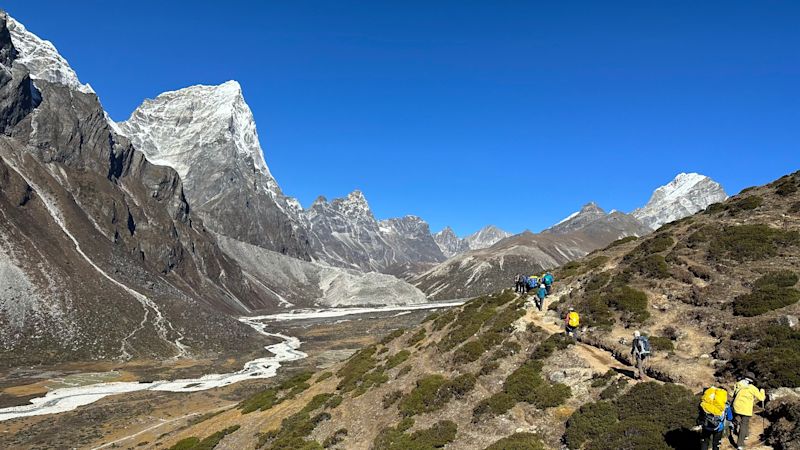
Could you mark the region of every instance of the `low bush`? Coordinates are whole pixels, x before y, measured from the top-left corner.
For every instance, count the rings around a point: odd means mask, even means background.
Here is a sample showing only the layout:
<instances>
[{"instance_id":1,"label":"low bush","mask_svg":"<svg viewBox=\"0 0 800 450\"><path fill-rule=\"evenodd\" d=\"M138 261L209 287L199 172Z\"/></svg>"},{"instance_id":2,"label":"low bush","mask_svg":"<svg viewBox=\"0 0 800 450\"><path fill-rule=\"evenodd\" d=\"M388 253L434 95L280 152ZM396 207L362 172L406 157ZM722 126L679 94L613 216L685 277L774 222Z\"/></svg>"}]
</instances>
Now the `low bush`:
<instances>
[{"instance_id":1,"label":"low bush","mask_svg":"<svg viewBox=\"0 0 800 450\"><path fill-rule=\"evenodd\" d=\"M253 412L257 410L265 411L286 400L293 398L301 392L311 387L307 382L314 374L309 371L302 371L292 376L278 384L278 385L254 394L240 403L238 407L245 414Z\"/></svg>"},{"instance_id":2,"label":"low bush","mask_svg":"<svg viewBox=\"0 0 800 450\"><path fill-rule=\"evenodd\" d=\"M408 339L407 346L413 346L417 344L423 340L426 336L426 330L425 328L421 328L416 332Z\"/></svg>"},{"instance_id":3,"label":"low bush","mask_svg":"<svg viewBox=\"0 0 800 450\"><path fill-rule=\"evenodd\" d=\"M765 431L766 443L779 450L787 450L800 448L800 401L793 399L788 398L779 400L775 403L770 403L767 408L766 415L770 423L768 427Z\"/></svg>"},{"instance_id":4,"label":"low bush","mask_svg":"<svg viewBox=\"0 0 800 450\"><path fill-rule=\"evenodd\" d=\"M376 350L376 346L371 346L361 350L350 357L342 367L337 371L337 375L341 380L336 389L347 393L353 390L361 384L364 376L376 367L376 361L374 357Z\"/></svg>"},{"instance_id":5,"label":"low bush","mask_svg":"<svg viewBox=\"0 0 800 450\"><path fill-rule=\"evenodd\" d=\"M602 391L600 392L599 397L602 400L611 400L617 397L626 387L628 383L626 379L620 378L609 385Z\"/></svg>"},{"instance_id":6,"label":"low bush","mask_svg":"<svg viewBox=\"0 0 800 450\"><path fill-rule=\"evenodd\" d=\"M777 183L775 187L775 193L782 197L788 196L794 193L798 190L796 183L791 179L786 179Z\"/></svg>"},{"instance_id":7,"label":"low bush","mask_svg":"<svg viewBox=\"0 0 800 450\"><path fill-rule=\"evenodd\" d=\"M386 364L386 370L391 369L406 361L409 357L411 353L407 350L401 350L401 351L393 355L387 359Z\"/></svg>"},{"instance_id":8,"label":"low bush","mask_svg":"<svg viewBox=\"0 0 800 450\"><path fill-rule=\"evenodd\" d=\"M747 372L753 372L764 387L776 388L781 386L795 388L800 387L800 373L797 369L800 365L800 330L791 329L788 325L771 323L738 329L731 336L732 340L742 342L747 350L733 354L723 370L724 374L730 376L741 377Z\"/></svg>"},{"instance_id":9,"label":"low bush","mask_svg":"<svg viewBox=\"0 0 800 450\"><path fill-rule=\"evenodd\" d=\"M607 263L609 259L609 257L602 255L593 258L585 262L584 267L584 273L589 271L600 267Z\"/></svg>"},{"instance_id":10,"label":"low bush","mask_svg":"<svg viewBox=\"0 0 800 450\"><path fill-rule=\"evenodd\" d=\"M574 340L561 333L557 333L549 336L537 346L531 356L531 359L538 360L543 360L549 357L557 350L563 350L574 344Z\"/></svg>"},{"instance_id":11,"label":"low bush","mask_svg":"<svg viewBox=\"0 0 800 450\"><path fill-rule=\"evenodd\" d=\"M435 331L439 331L443 329L448 325L457 317L458 309L454 308L440 314L433 321L432 329Z\"/></svg>"},{"instance_id":12,"label":"low bush","mask_svg":"<svg viewBox=\"0 0 800 450\"><path fill-rule=\"evenodd\" d=\"M528 433L515 433L515 434L501 439L486 448L485 450L543 450L545 448L540 439L536 434Z\"/></svg>"},{"instance_id":13,"label":"low bush","mask_svg":"<svg viewBox=\"0 0 800 450\"><path fill-rule=\"evenodd\" d=\"M397 379L409 373L412 369L410 365L406 365L399 370L397 375L396 378Z\"/></svg>"},{"instance_id":14,"label":"low bush","mask_svg":"<svg viewBox=\"0 0 800 450\"><path fill-rule=\"evenodd\" d=\"M793 246L800 244L800 232L783 230L760 224L754 225L737 225L724 227L722 231L716 235L709 248L709 258L713 259L730 258L740 262L760 260L778 255L779 248Z\"/></svg>"},{"instance_id":15,"label":"low bush","mask_svg":"<svg viewBox=\"0 0 800 450\"><path fill-rule=\"evenodd\" d=\"M571 391L568 386L558 383L551 384L545 381L541 375L541 362L534 360L529 360L509 375L504 384L503 391L511 396L516 402L526 402L534 405L541 409L557 406L561 404L571 396Z\"/></svg>"},{"instance_id":16,"label":"low bush","mask_svg":"<svg viewBox=\"0 0 800 450\"><path fill-rule=\"evenodd\" d=\"M348 430L344 428L340 428L324 440L322 446L327 449L335 446L342 442L348 434Z\"/></svg>"},{"instance_id":17,"label":"low bush","mask_svg":"<svg viewBox=\"0 0 800 450\"><path fill-rule=\"evenodd\" d=\"M492 373L499 368L499 363L496 361L489 361L482 366L478 372L479 376L483 376L488 375Z\"/></svg>"},{"instance_id":18,"label":"low bush","mask_svg":"<svg viewBox=\"0 0 800 450\"><path fill-rule=\"evenodd\" d=\"M730 202L726 205L726 209L733 212L740 211L747 211L755 209L759 207L763 204L763 198L755 195L745 197Z\"/></svg>"},{"instance_id":19,"label":"low bush","mask_svg":"<svg viewBox=\"0 0 800 450\"><path fill-rule=\"evenodd\" d=\"M617 240L608 245L605 249L606 250L634 241L638 239L638 237L636 236L629 236Z\"/></svg>"},{"instance_id":20,"label":"low bush","mask_svg":"<svg viewBox=\"0 0 800 450\"><path fill-rule=\"evenodd\" d=\"M688 430L694 425L697 412L697 400L689 390L679 385L649 382L635 385L630 390L613 401L601 401L584 405L569 418L564 439L569 448L582 448L600 450L614 450L622 448L629 450L642 450L680 448L688 448L698 437ZM692 442L680 439L687 438Z\"/></svg>"},{"instance_id":21,"label":"low bush","mask_svg":"<svg viewBox=\"0 0 800 450\"><path fill-rule=\"evenodd\" d=\"M673 341L667 337L653 336L649 336L649 341L653 350L655 351L670 352L674 351L675 347Z\"/></svg>"},{"instance_id":22,"label":"low bush","mask_svg":"<svg viewBox=\"0 0 800 450\"><path fill-rule=\"evenodd\" d=\"M555 271L555 275L560 279L562 279L577 275L581 267L581 263L577 261L572 261L563 265Z\"/></svg>"},{"instance_id":23,"label":"low bush","mask_svg":"<svg viewBox=\"0 0 800 450\"><path fill-rule=\"evenodd\" d=\"M590 403L584 405L568 419L564 436L564 440L568 448L573 449L579 449L587 441L593 441L605 432L618 421L617 409L611 402L605 401Z\"/></svg>"},{"instance_id":24,"label":"low bush","mask_svg":"<svg viewBox=\"0 0 800 450\"><path fill-rule=\"evenodd\" d=\"M318 377L316 381L319 382L323 381L333 376L333 373L331 372L325 371L327 372L322 372Z\"/></svg>"},{"instance_id":25,"label":"low bush","mask_svg":"<svg viewBox=\"0 0 800 450\"><path fill-rule=\"evenodd\" d=\"M202 440L195 437L186 438L178 442L168 450L213 450L221 440L226 436L238 430L241 426L235 425L216 432Z\"/></svg>"},{"instance_id":26,"label":"low bush","mask_svg":"<svg viewBox=\"0 0 800 450\"><path fill-rule=\"evenodd\" d=\"M464 364L476 361L485 353L486 349L480 341L472 340L474 341L469 341L461 346L454 352L453 361L457 364Z\"/></svg>"},{"instance_id":27,"label":"low bush","mask_svg":"<svg viewBox=\"0 0 800 450\"><path fill-rule=\"evenodd\" d=\"M398 329L385 336L380 342L381 343L379 344L386 345L391 342L405 333L405 329Z\"/></svg>"},{"instance_id":28,"label":"low bush","mask_svg":"<svg viewBox=\"0 0 800 450\"><path fill-rule=\"evenodd\" d=\"M473 416L475 421L485 416L496 416L504 413L513 407L517 402L514 397L504 392L499 392L479 402L473 410Z\"/></svg>"},{"instance_id":29,"label":"low bush","mask_svg":"<svg viewBox=\"0 0 800 450\"><path fill-rule=\"evenodd\" d=\"M616 373L614 370L610 369L603 374L597 374L593 375L592 379L591 386L596 388L605 386L615 377Z\"/></svg>"},{"instance_id":30,"label":"low bush","mask_svg":"<svg viewBox=\"0 0 800 450\"><path fill-rule=\"evenodd\" d=\"M384 395L382 401L383 409L387 409L399 400L403 395L402 391L398 390L394 390Z\"/></svg>"},{"instance_id":31,"label":"low bush","mask_svg":"<svg viewBox=\"0 0 800 450\"><path fill-rule=\"evenodd\" d=\"M604 287L610 281L611 277L610 273L606 272L601 272L595 275L586 283L585 291L595 291L600 289Z\"/></svg>"},{"instance_id":32,"label":"low bush","mask_svg":"<svg viewBox=\"0 0 800 450\"><path fill-rule=\"evenodd\" d=\"M754 289L750 294L741 295L735 298L733 304L733 311L735 315L740 316L751 317L759 315L794 304L800 300L800 291L790 288L783 288L772 285Z\"/></svg>"},{"instance_id":33,"label":"low bush","mask_svg":"<svg viewBox=\"0 0 800 450\"><path fill-rule=\"evenodd\" d=\"M724 204L722 203L714 203L710 205L704 210L704 214L713 214L722 212L726 209Z\"/></svg>"},{"instance_id":34,"label":"low bush","mask_svg":"<svg viewBox=\"0 0 800 450\"><path fill-rule=\"evenodd\" d=\"M455 440L457 432L457 425L451 421L440 421L434 424L431 428L419 430L411 434L404 433L413 425L413 421L409 422L404 420L395 427L385 428L379 432L371 448L374 450L431 450L443 447Z\"/></svg>"},{"instance_id":35,"label":"low bush","mask_svg":"<svg viewBox=\"0 0 800 450\"><path fill-rule=\"evenodd\" d=\"M666 261L665 257L659 254L652 254L632 261L629 267L642 276L648 278L653 278L662 279L670 277L669 265Z\"/></svg>"},{"instance_id":36,"label":"low bush","mask_svg":"<svg viewBox=\"0 0 800 450\"><path fill-rule=\"evenodd\" d=\"M417 380L415 388L409 393L402 398L398 406L401 415L405 417L410 417L417 414L439 410L454 397L461 398L474 388L476 379L475 375L469 374L465 374L449 380L440 375L431 375L425 376Z\"/></svg>"},{"instance_id":37,"label":"low bush","mask_svg":"<svg viewBox=\"0 0 800 450\"><path fill-rule=\"evenodd\" d=\"M615 289L612 292L604 294L604 296L608 305L622 314L623 320L630 322L641 323L648 319L650 315L647 309L648 304L647 295L643 292L627 286Z\"/></svg>"}]
</instances>

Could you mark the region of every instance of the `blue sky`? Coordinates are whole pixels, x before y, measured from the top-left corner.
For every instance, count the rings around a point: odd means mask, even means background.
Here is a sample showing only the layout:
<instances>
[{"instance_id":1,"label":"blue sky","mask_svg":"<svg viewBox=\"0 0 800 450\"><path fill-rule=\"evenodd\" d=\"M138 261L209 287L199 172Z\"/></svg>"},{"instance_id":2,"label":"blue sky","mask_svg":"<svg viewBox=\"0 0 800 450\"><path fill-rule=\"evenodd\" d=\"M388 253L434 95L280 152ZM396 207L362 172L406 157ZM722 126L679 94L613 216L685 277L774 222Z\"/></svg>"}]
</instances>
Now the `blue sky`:
<instances>
[{"instance_id":1,"label":"blue sky","mask_svg":"<svg viewBox=\"0 0 800 450\"><path fill-rule=\"evenodd\" d=\"M378 218L412 214L423 216L435 231L448 224L463 236L490 222L513 232L544 229L592 199L607 209L630 210L645 203L653 189L683 171L697 171L718 180L729 193L770 181L800 167L800 1L623 1L617 2L451 1L422 2L328 1L192 1L82 2L10 0L2 6L35 33L54 42L83 80L92 84L113 119L124 120L142 100L183 86L238 80L255 115L268 165L286 193L298 197L306 207L317 196L339 197L358 187L363 190Z\"/></svg>"}]
</instances>

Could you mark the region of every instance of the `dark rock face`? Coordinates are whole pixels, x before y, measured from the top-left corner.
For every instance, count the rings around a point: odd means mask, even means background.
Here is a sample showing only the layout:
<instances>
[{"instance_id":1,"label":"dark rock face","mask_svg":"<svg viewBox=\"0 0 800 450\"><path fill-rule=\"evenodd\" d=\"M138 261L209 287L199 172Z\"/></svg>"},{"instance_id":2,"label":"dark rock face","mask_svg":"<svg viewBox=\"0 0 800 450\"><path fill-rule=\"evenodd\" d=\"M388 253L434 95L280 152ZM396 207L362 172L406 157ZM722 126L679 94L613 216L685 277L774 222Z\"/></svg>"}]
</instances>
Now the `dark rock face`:
<instances>
[{"instance_id":1,"label":"dark rock face","mask_svg":"<svg viewBox=\"0 0 800 450\"><path fill-rule=\"evenodd\" d=\"M315 257L331 265L369 271L392 273L414 270L413 267L443 261L445 257L431 236L428 224L418 217L408 216L379 222L375 218L363 194L359 191L354 191L345 198L335 199L329 203L323 198L318 198L308 210L302 213L309 233Z\"/></svg>"},{"instance_id":2,"label":"dark rock face","mask_svg":"<svg viewBox=\"0 0 800 450\"><path fill-rule=\"evenodd\" d=\"M0 367L65 360L171 356L188 352L249 351L258 346L259 338L246 326L222 313L239 314L271 304L273 297L250 286L238 266L225 255L188 206L179 176L171 169L150 164L127 140L115 134L94 94L75 91L64 85L31 79L26 67L15 63L16 50L6 27L7 16L0 17L0 87L0 120L6 136L0 138L0 274L0 341Z\"/></svg>"},{"instance_id":3,"label":"dark rock face","mask_svg":"<svg viewBox=\"0 0 800 450\"><path fill-rule=\"evenodd\" d=\"M447 258L469 250L469 245L465 240L458 238L453 229L448 226L443 229L439 232L433 235L434 240L442 252Z\"/></svg>"}]
</instances>

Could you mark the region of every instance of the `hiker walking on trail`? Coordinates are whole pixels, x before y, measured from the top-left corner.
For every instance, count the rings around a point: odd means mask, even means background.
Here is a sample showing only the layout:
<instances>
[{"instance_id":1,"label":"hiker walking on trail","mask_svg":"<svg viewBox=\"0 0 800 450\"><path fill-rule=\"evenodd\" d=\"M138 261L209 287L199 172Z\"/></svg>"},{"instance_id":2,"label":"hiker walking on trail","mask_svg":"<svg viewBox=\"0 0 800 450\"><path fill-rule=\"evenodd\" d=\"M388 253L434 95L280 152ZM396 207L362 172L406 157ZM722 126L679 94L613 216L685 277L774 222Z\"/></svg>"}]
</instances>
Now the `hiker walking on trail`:
<instances>
[{"instance_id":1,"label":"hiker walking on trail","mask_svg":"<svg viewBox=\"0 0 800 450\"><path fill-rule=\"evenodd\" d=\"M727 402L727 391L722 388L711 387L705 390L700 405L700 412L697 423L701 433L701 450L719 450L720 443L726 426L726 421L731 421L734 417L730 406Z\"/></svg>"},{"instance_id":2,"label":"hiker walking on trail","mask_svg":"<svg viewBox=\"0 0 800 450\"><path fill-rule=\"evenodd\" d=\"M527 294L529 289L528 285L529 283L529 278L526 276L522 275L521 278L521 292L525 294Z\"/></svg>"},{"instance_id":3,"label":"hiker walking on trail","mask_svg":"<svg viewBox=\"0 0 800 450\"><path fill-rule=\"evenodd\" d=\"M580 318L579 314L575 311L573 307L570 307L565 319L565 331L567 336L572 336L573 340L577 340L577 331L580 324Z\"/></svg>"},{"instance_id":4,"label":"hiker walking on trail","mask_svg":"<svg viewBox=\"0 0 800 450\"><path fill-rule=\"evenodd\" d=\"M518 274L514 276L515 290L516 293L520 293L521 291L521 276L522 275Z\"/></svg>"},{"instance_id":5,"label":"hiker walking on trail","mask_svg":"<svg viewBox=\"0 0 800 450\"><path fill-rule=\"evenodd\" d=\"M764 389L758 389L753 383L755 377L753 373L747 372L742 380L736 383L733 394L733 406L734 422L738 431L737 434L737 449L742 450L749 433L749 423L753 413L754 404L759 401L763 402L766 397Z\"/></svg>"},{"instance_id":6,"label":"hiker walking on trail","mask_svg":"<svg viewBox=\"0 0 800 450\"><path fill-rule=\"evenodd\" d=\"M648 337L643 335L637 330L635 330L632 344L631 355L634 357L636 370L635 377L642 380L645 376L645 362L651 353L651 348Z\"/></svg>"},{"instance_id":7,"label":"hiker walking on trail","mask_svg":"<svg viewBox=\"0 0 800 450\"><path fill-rule=\"evenodd\" d=\"M544 284L540 284L538 289L536 293L536 304L540 312L541 311L543 310L544 300L547 294L547 292L546 288Z\"/></svg>"},{"instance_id":8,"label":"hiker walking on trail","mask_svg":"<svg viewBox=\"0 0 800 450\"><path fill-rule=\"evenodd\" d=\"M547 272L543 277L543 281L545 285L547 295L551 294L552 287L554 280L554 279L553 275L549 272Z\"/></svg>"},{"instance_id":9,"label":"hiker walking on trail","mask_svg":"<svg viewBox=\"0 0 800 450\"><path fill-rule=\"evenodd\" d=\"M537 288L538 284L538 282L536 278L534 277L529 277L528 279L528 283L527 285L529 290L534 290Z\"/></svg>"}]
</instances>

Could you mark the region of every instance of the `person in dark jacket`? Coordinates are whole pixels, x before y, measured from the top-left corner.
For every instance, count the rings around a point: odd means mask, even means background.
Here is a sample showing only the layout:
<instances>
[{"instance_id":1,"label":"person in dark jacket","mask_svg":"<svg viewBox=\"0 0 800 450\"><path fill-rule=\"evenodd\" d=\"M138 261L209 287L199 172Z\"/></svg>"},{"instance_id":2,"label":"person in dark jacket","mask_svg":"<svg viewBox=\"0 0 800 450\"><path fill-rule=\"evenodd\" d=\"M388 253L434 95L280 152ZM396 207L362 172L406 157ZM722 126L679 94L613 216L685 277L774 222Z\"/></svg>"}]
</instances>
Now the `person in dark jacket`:
<instances>
[{"instance_id":1,"label":"person in dark jacket","mask_svg":"<svg viewBox=\"0 0 800 450\"><path fill-rule=\"evenodd\" d=\"M727 423L733 420L733 413L730 404L726 404L725 410L722 416L719 424L715 429L711 430L705 428L701 426L701 450L709 450L710 447L713 450L720 450L720 443L726 427ZM704 415L703 411L701 409L701 419L697 420L701 422Z\"/></svg>"}]
</instances>

